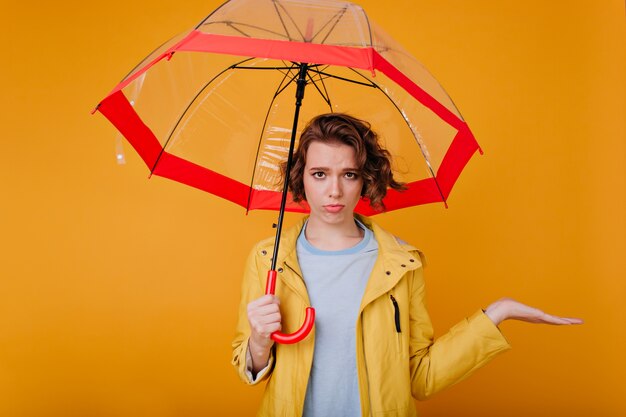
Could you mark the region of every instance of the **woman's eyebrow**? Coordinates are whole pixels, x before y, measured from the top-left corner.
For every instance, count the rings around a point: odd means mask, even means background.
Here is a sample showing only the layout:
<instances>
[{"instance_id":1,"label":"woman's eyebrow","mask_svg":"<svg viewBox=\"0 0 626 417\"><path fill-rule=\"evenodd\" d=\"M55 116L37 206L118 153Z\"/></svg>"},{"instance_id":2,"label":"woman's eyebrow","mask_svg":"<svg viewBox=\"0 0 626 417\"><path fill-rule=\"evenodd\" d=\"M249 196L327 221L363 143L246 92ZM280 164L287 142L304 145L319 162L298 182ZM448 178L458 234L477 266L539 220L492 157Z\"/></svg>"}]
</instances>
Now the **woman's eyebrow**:
<instances>
[{"instance_id":1,"label":"woman's eyebrow","mask_svg":"<svg viewBox=\"0 0 626 417\"><path fill-rule=\"evenodd\" d=\"M328 171L332 168L324 167L311 167L310 166L309 171ZM354 172L359 171L358 168L354 167L346 167L348 168L344 168L340 171L345 172Z\"/></svg>"}]
</instances>

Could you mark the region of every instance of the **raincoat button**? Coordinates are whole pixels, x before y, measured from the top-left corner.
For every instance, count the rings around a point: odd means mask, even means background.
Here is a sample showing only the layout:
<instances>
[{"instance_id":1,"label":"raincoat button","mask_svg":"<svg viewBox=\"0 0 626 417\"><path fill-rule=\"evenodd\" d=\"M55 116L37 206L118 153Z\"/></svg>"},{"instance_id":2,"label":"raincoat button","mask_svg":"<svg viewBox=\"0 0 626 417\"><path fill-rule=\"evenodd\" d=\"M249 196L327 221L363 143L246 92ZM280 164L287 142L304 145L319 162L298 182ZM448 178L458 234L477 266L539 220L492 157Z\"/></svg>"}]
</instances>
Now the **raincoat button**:
<instances>
[{"instance_id":1,"label":"raincoat button","mask_svg":"<svg viewBox=\"0 0 626 417\"><path fill-rule=\"evenodd\" d=\"M267 251L266 250L262 250L261 253L264 257L267 253Z\"/></svg>"},{"instance_id":2,"label":"raincoat button","mask_svg":"<svg viewBox=\"0 0 626 417\"><path fill-rule=\"evenodd\" d=\"M414 259L410 259L410 262L415 262L415 260Z\"/></svg>"},{"instance_id":3,"label":"raincoat button","mask_svg":"<svg viewBox=\"0 0 626 417\"><path fill-rule=\"evenodd\" d=\"M401 268L402 266L403 268L407 266L405 264L401 264Z\"/></svg>"},{"instance_id":4,"label":"raincoat button","mask_svg":"<svg viewBox=\"0 0 626 417\"><path fill-rule=\"evenodd\" d=\"M391 275L391 271L386 271L386 275Z\"/></svg>"},{"instance_id":5,"label":"raincoat button","mask_svg":"<svg viewBox=\"0 0 626 417\"><path fill-rule=\"evenodd\" d=\"M278 268L277 272L278 271L280 273L284 272L283 271L283 268Z\"/></svg>"}]
</instances>

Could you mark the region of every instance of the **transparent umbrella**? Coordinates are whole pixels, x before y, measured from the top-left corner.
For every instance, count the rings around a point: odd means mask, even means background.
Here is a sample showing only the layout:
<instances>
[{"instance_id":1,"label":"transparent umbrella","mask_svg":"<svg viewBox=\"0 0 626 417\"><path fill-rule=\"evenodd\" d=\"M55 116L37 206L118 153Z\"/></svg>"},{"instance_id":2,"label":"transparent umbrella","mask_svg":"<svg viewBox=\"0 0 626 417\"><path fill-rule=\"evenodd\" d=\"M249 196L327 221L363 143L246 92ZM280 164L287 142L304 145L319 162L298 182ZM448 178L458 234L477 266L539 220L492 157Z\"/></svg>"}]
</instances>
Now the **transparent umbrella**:
<instances>
[{"instance_id":1,"label":"transparent umbrella","mask_svg":"<svg viewBox=\"0 0 626 417\"><path fill-rule=\"evenodd\" d=\"M249 210L260 209L279 210L273 260L265 293L274 294L276 279L275 269L284 211L308 212L306 204L291 201L280 167L285 160L289 164L297 141L299 119L308 120L321 113L345 112L370 122L393 157L395 170L400 180L407 183L407 191L390 190L384 200L385 211L434 202L445 203L455 182L466 164L479 147L463 118L445 91L421 64L371 21L360 6L342 1L262 0L229 0L192 29L170 40L150 54L101 101L97 108L127 139L145 162L151 173L189 185L229 200ZM279 343L293 343L306 337L314 322L314 309L308 308L304 324L292 334L275 333L272 338ZM379 213L362 199L355 211L370 216Z\"/></svg>"}]
</instances>

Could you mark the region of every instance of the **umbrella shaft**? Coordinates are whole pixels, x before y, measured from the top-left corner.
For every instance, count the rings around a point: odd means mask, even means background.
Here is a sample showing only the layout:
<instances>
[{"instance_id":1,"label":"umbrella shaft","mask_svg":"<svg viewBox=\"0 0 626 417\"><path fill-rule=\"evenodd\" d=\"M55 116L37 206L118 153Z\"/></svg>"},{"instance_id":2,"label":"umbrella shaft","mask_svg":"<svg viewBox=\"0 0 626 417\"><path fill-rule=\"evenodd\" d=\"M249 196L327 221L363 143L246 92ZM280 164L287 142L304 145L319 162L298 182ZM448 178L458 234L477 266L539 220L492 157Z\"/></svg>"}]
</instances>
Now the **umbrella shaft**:
<instances>
[{"instance_id":1,"label":"umbrella shaft","mask_svg":"<svg viewBox=\"0 0 626 417\"><path fill-rule=\"evenodd\" d=\"M276 266L283 221L290 177L290 172L292 164L292 157L294 150L300 109L304 95L306 84L306 77L308 69L308 64L302 63L300 67L299 75L297 80L296 99L293 125L292 130L284 181L276 233L273 255L271 265L271 270L276 270Z\"/></svg>"}]
</instances>

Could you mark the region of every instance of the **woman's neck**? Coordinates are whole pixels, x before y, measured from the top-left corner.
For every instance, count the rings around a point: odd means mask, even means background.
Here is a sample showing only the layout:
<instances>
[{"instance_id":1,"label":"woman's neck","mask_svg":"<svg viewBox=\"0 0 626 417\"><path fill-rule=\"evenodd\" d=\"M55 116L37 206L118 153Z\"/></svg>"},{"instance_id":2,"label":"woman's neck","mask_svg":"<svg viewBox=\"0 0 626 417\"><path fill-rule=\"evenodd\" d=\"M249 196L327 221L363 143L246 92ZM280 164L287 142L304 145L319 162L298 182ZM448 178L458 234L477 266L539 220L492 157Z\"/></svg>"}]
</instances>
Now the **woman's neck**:
<instances>
[{"instance_id":1,"label":"woman's neck","mask_svg":"<svg viewBox=\"0 0 626 417\"><path fill-rule=\"evenodd\" d=\"M349 217L345 222L334 224L330 224L320 221L316 218L310 217L305 230L305 236L308 242L315 247L322 250L333 251L346 249L354 246L362 240L364 233L362 229L358 227L354 219Z\"/></svg>"}]
</instances>

